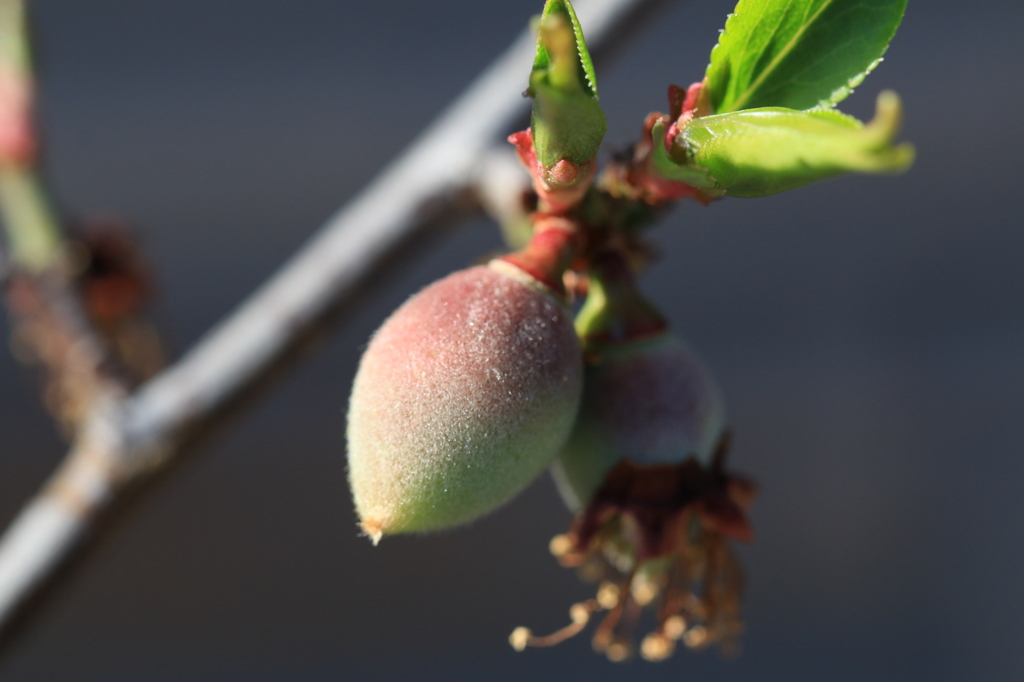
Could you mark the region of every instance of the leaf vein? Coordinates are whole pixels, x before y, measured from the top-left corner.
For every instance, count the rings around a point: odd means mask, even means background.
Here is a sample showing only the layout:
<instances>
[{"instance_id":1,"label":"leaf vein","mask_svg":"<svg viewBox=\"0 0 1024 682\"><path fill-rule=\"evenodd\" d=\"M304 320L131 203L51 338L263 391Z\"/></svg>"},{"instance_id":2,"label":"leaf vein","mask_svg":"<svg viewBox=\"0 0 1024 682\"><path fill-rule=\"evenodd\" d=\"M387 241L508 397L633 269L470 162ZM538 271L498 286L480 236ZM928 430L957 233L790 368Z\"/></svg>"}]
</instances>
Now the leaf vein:
<instances>
[{"instance_id":1,"label":"leaf vein","mask_svg":"<svg viewBox=\"0 0 1024 682\"><path fill-rule=\"evenodd\" d=\"M809 19L805 16L803 23L786 44L759 75L733 103L734 110L740 110L760 85L792 50L809 27L828 7L832 5L832 0L825 0ZM788 0L786 10L791 6L793 0ZM811 10L808 5L807 11Z\"/></svg>"}]
</instances>

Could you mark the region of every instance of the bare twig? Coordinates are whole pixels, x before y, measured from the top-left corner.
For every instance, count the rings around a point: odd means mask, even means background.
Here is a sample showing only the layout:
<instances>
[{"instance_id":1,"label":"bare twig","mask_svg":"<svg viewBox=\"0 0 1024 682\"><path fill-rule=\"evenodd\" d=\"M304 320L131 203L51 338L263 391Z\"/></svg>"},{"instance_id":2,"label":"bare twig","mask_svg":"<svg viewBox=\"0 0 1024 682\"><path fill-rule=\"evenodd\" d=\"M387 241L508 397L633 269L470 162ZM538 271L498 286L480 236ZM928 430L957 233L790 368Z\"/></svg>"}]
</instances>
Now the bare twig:
<instances>
[{"instance_id":1,"label":"bare twig","mask_svg":"<svg viewBox=\"0 0 1024 682\"><path fill-rule=\"evenodd\" d=\"M450 203L460 190L471 184L488 148L525 110L522 94L534 48L534 35L527 31L449 107L404 155L390 165L362 194L327 222L320 232L269 280L224 321L214 328L181 360L125 399L110 394L98 395L70 454L39 495L30 502L0 540L0 629L69 553L124 484L144 472L152 472L180 451L183 436L193 427L206 424L220 407L255 382L300 337L379 268L387 256L418 231L435 208ZM612 28L659 3L651 0L580 0L577 9L595 53L623 36Z\"/></svg>"}]
</instances>

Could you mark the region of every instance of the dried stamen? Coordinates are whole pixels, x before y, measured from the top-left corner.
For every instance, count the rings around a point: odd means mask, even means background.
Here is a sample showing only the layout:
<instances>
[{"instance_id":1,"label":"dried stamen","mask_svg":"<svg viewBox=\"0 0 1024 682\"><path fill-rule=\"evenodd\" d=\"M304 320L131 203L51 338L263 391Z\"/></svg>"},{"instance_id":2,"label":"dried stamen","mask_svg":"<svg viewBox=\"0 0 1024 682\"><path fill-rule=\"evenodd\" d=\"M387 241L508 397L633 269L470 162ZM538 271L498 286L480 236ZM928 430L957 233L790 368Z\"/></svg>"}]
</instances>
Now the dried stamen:
<instances>
[{"instance_id":1,"label":"dried stamen","mask_svg":"<svg viewBox=\"0 0 1024 682\"><path fill-rule=\"evenodd\" d=\"M512 647L517 651L523 651L527 646L540 647L546 647L558 644L576 635L586 627L593 613L603 609L597 600L592 599L573 605L570 609L570 617L572 623L546 636L535 636L530 629L522 626L516 628L510 636L509 640Z\"/></svg>"},{"instance_id":2,"label":"dried stamen","mask_svg":"<svg viewBox=\"0 0 1024 682\"><path fill-rule=\"evenodd\" d=\"M657 583L649 577L644 575L638 575L631 586L631 594L636 603L642 606L646 606L652 602L658 595L659 591L659 587Z\"/></svg>"},{"instance_id":3,"label":"dried stamen","mask_svg":"<svg viewBox=\"0 0 1024 682\"><path fill-rule=\"evenodd\" d=\"M549 550L552 555L559 559L573 551L574 542L570 536L566 534L561 534L553 537L549 544Z\"/></svg>"},{"instance_id":4,"label":"dried stamen","mask_svg":"<svg viewBox=\"0 0 1024 682\"><path fill-rule=\"evenodd\" d=\"M649 661L661 661L670 657L674 651L675 647L675 643L672 638L660 632L655 632L647 635L643 640L641 644L641 654L643 658Z\"/></svg>"},{"instance_id":5,"label":"dried stamen","mask_svg":"<svg viewBox=\"0 0 1024 682\"><path fill-rule=\"evenodd\" d=\"M618 588L618 595L615 603L596 630L593 639L593 646L595 651L607 653L608 649L617 641L614 635L615 629L622 617L627 603L630 599L630 592L629 587L633 577L632 571L625 579Z\"/></svg>"},{"instance_id":6,"label":"dried stamen","mask_svg":"<svg viewBox=\"0 0 1024 682\"><path fill-rule=\"evenodd\" d=\"M708 644L708 632L706 627L702 625L696 625L683 634L682 639L685 645L689 648L693 649L702 647Z\"/></svg>"},{"instance_id":7,"label":"dried stamen","mask_svg":"<svg viewBox=\"0 0 1024 682\"><path fill-rule=\"evenodd\" d=\"M674 615L665 620L661 627L662 633L667 637L674 640L680 639L686 631L687 625L686 620L680 615Z\"/></svg>"},{"instance_id":8,"label":"dried stamen","mask_svg":"<svg viewBox=\"0 0 1024 682\"><path fill-rule=\"evenodd\" d=\"M657 627L640 641L639 654L648 661L660 661L672 656L679 642L691 649L719 645L725 653L735 650L742 625L739 615L743 577L740 566L725 540L730 537L742 540L750 539L750 528L743 514L755 487L745 479L724 473L724 461L727 439L724 435L711 465L706 468L691 457L678 465L639 465L624 459L609 474L585 511L576 520L568 533L554 537L549 548L561 565L575 568L583 579L599 583L595 598L573 607L571 624L544 638L518 627L509 640L518 651L528 646L552 646L581 632L598 610L607 612L593 634L593 648L613 661L624 661L635 653L633 636L643 608L656 603Z\"/></svg>"},{"instance_id":9,"label":"dried stamen","mask_svg":"<svg viewBox=\"0 0 1024 682\"><path fill-rule=\"evenodd\" d=\"M603 581L600 586L597 593L597 600L601 607L607 610L613 609L618 605L621 591L618 585L609 581Z\"/></svg>"},{"instance_id":10,"label":"dried stamen","mask_svg":"<svg viewBox=\"0 0 1024 682\"><path fill-rule=\"evenodd\" d=\"M623 637L617 637L605 648L604 652L607 658L613 662L623 662L627 660L632 656L633 650L633 646L630 639Z\"/></svg>"}]
</instances>

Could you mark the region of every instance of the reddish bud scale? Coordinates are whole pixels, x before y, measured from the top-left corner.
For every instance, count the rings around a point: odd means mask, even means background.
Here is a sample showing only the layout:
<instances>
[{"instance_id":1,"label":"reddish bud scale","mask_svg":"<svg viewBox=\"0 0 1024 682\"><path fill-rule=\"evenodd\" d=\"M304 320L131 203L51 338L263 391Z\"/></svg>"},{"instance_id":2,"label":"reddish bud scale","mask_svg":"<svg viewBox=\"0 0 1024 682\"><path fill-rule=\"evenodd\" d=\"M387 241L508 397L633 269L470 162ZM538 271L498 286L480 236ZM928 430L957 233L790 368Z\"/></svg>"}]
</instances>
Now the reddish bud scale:
<instances>
[{"instance_id":1,"label":"reddish bud scale","mask_svg":"<svg viewBox=\"0 0 1024 682\"><path fill-rule=\"evenodd\" d=\"M706 205L713 197L708 196L699 189L685 183L660 177L651 167L651 160L654 144L659 142L666 144L666 139L658 141L653 140L652 129L659 121L668 123L667 117L659 113L651 113L646 117L640 140L636 143L632 157L625 161L614 162L608 165L604 171L600 183L601 188L615 196L640 201L652 206L658 206L671 201L692 198Z\"/></svg>"},{"instance_id":2,"label":"reddish bud scale","mask_svg":"<svg viewBox=\"0 0 1024 682\"><path fill-rule=\"evenodd\" d=\"M533 186L545 211L555 214L565 213L578 205L591 185L597 166L595 157L579 165L564 158L549 168L544 166L537 157L531 130L527 129L510 135L508 141L515 146L521 162L530 174Z\"/></svg>"},{"instance_id":3,"label":"reddish bud scale","mask_svg":"<svg viewBox=\"0 0 1024 682\"><path fill-rule=\"evenodd\" d=\"M680 131L691 119L713 113L707 100L703 82L696 82L685 89L676 85L670 85L668 91L670 115L653 112L646 117L640 141L636 144L632 159L624 163L614 163L607 168L601 182L602 187L618 196L625 196L654 205L688 198L692 198L705 205L717 198L715 194L680 181L661 177L653 166L652 153L656 144L662 144L670 155L685 156L685 149L679 148L677 140ZM653 127L660 122L665 124L665 135L659 139L653 139Z\"/></svg>"},{"instance_id":4,"label":"reddish bud scale","mask_svg":"<svg viewBox=\"0 0 1024 682\"><path fill-rule=\"evenodd\" d=\"M513 497L546 468L568 436L579 403L582 369L581 353L569 310L547 287L507 261L459 271L427 287L404 304L378 330L363 357L355 381L348 414L349 478L363 530L375 540L384 534L432 530L464 523L491 511Z\"/></svg>"}]
</instances>

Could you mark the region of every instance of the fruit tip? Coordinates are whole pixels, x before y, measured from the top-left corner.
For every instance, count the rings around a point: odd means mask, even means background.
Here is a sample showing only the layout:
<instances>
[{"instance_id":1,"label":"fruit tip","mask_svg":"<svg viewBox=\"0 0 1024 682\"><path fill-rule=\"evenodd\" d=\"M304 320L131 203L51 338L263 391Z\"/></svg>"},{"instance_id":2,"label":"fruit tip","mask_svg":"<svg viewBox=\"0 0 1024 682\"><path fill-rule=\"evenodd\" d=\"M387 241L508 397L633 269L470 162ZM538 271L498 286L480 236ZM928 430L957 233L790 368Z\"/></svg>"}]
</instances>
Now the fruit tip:
<instances>
[{"instance_id":1,"label":"fruit tip","mask_svg":"<svg viewBox=\"0 0 1024 682\"><path fill-rule=\"evenodd\" d=\"M373 545L373 546L377 546L383 536L383 524L379 520L370 518L360 522L360 527L362 531L362 534L369 538Z\"/></svg>"}]
</instances>

